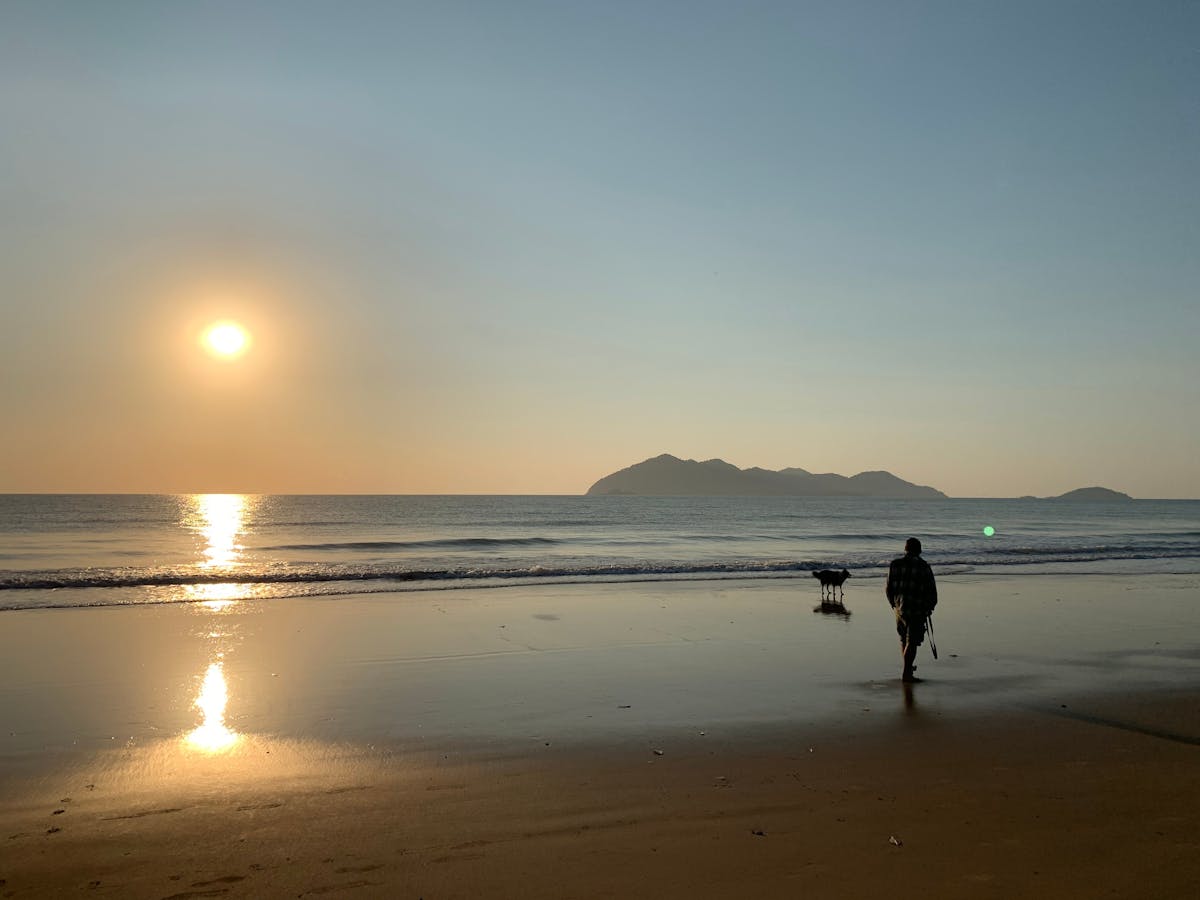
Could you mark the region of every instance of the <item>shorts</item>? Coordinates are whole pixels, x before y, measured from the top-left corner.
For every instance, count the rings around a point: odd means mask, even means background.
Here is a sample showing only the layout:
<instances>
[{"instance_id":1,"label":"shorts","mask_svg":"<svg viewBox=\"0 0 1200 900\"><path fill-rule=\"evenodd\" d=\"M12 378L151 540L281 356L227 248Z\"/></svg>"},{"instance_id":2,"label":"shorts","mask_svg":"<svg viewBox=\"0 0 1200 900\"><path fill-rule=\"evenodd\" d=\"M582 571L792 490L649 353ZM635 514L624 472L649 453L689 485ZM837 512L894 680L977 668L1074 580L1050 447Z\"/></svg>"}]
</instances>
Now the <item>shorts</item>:
<instances>
[{"instance_id":1,"label":"shorts","mask_svg":"<svg viewBox=\"0 0 1200 900\"><path fill-rule=\"evenodd\" d=\"M919 613L906 613L900 609L895 609L897 630L901 643L905 645L920 646L924 641L926 630L926 615Z\"/></svg>"}]
</instances>

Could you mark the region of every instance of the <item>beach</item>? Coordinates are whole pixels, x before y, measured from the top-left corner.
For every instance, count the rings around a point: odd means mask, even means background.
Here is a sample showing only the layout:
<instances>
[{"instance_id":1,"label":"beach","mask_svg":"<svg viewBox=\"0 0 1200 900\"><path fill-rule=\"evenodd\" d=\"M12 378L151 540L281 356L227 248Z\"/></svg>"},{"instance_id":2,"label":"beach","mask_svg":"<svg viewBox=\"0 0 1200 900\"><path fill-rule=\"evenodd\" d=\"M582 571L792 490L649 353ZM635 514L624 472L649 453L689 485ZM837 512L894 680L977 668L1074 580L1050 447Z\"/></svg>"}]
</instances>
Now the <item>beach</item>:
<instances>
[{"instance_id":1,"label":"beach","mask_svg":"<svg viewBox=\"0 0 1200 900\"><path fill-rule=\"evenodd\" d=\"M922 647L916 686L900 685L898 644L878 579L847 583L844 614L820 610L819 587L810 579L523 586L345 597L9 611L0 638L0 680L5 718L0 774L0 892L5 896L312 896L341 893L409 897L796 896L866 897L901 888L930 896L1179 896L1200 880L1197 798L1200 794L1200 647L1194 613L1200 576L1008 575L945 576L936 621L939 660Z\"/></svg>"}]
</instances>

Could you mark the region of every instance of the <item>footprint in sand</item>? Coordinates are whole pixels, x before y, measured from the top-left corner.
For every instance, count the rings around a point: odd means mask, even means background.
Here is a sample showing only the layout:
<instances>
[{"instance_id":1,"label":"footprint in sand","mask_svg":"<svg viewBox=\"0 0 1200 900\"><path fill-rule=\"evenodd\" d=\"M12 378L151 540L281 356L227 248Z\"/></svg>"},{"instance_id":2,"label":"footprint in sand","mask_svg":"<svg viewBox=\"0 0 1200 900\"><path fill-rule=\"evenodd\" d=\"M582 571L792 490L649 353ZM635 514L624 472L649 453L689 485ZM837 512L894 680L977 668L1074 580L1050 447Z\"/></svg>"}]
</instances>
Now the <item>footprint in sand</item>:
<instances>
[{"instance_id":1,"label":"footprint in sand","mask_svg":"<svg viewBox=\"0 0 1200 900\"><path fill-rule=\"evenodd\" d=\"M462 853L464 854L445 855L433 858L430 862L437 863L461 862L486 858L486 853Z\"/></svg>"},{"instance_id":2,"label":"footprint in sand","mask_svg":"<svg viewBox=\"0 0 1200 900\"><path fill-rule=\"evenodd\" d=\"M142 818L148 816L167 814L182 811L182 808L166 808L162 809L150 810L124 815L108 817L103 818L102 821L111 821Z\"/></svg>"},{"instance_id":3,"label":"footprint in sand","mask_svg":"<svg viewBox=\"0 0 1200 900\"><path fill-rule=\"evenodd\" d=\"M363 880L339 884L319 886L308 890L302 893L301 897L310 895L331 893L337 891L353 889L362 887L379 886L380 883L367 881Z\"/></svg>"},{"instance_id":4,"label":"footprint in sand","mask_svg":"<svg viewBox=\"0 0 1200 900\"><path fill-rule=\"evenodd\" d=\"M244 880L246 876L234 875L229 875L205 881L192 882L192 887L206 887L217 884L230 883L235 883Z\"/></svg>"}]
</instances>

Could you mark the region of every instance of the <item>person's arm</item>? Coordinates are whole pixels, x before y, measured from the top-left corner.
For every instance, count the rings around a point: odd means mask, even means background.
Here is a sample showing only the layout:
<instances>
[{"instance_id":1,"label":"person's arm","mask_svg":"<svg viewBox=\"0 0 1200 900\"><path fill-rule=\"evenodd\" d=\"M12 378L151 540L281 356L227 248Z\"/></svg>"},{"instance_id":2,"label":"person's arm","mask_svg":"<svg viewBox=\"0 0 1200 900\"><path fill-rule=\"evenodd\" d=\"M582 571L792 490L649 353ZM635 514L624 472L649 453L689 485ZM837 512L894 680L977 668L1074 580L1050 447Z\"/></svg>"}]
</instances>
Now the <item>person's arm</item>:
<instances>
[{"instance_id":1,"label":"person's arm","mask_svg":"<svg viewBox=\"0 0 1200 900\"><path fill-rule=\"evenodd\" d=\"M928 592L928 614L932 613L936 607L938 601L937 594L936 580L932 572L931 568L926 565L926 570L928 574L928 581L929 585Z\"/></svg>"},{"instance_id":2,"label":"person's arm","mask_svg":"<svg viewBox=\"0 0 1200 900\"><path fill-rule=\"evenodd\" d=\"M894 560L889 567L889 572L885 588L885 593L890 606L895 606L897 577L896 576L897 563Z\"/></svg>"}]
</instances>

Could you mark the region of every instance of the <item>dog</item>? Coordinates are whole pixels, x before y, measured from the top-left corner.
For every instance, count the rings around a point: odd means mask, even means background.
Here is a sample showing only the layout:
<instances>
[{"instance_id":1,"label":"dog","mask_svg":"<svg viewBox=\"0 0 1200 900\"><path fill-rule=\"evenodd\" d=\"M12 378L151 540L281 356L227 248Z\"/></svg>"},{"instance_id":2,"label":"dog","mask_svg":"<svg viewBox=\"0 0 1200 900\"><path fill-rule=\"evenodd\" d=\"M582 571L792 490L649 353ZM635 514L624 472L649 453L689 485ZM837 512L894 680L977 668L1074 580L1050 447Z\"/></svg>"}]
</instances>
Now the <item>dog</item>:
<instances>
[{"instance_id":1,"label":"dog","mask_svg":"<svg viewBox=\"0 0 1200 900\"><path fill-rule=\"evenodd\" d=\"M852 576L848 570L844 569L839 572L827 569L812 572L813 577L820 581L822 589L822 598L824 601L827 587L829 590L829 595L832 600L835 588L843 598L844 594L842 587L846 579Z\"/></svg>"}]
</instances>

